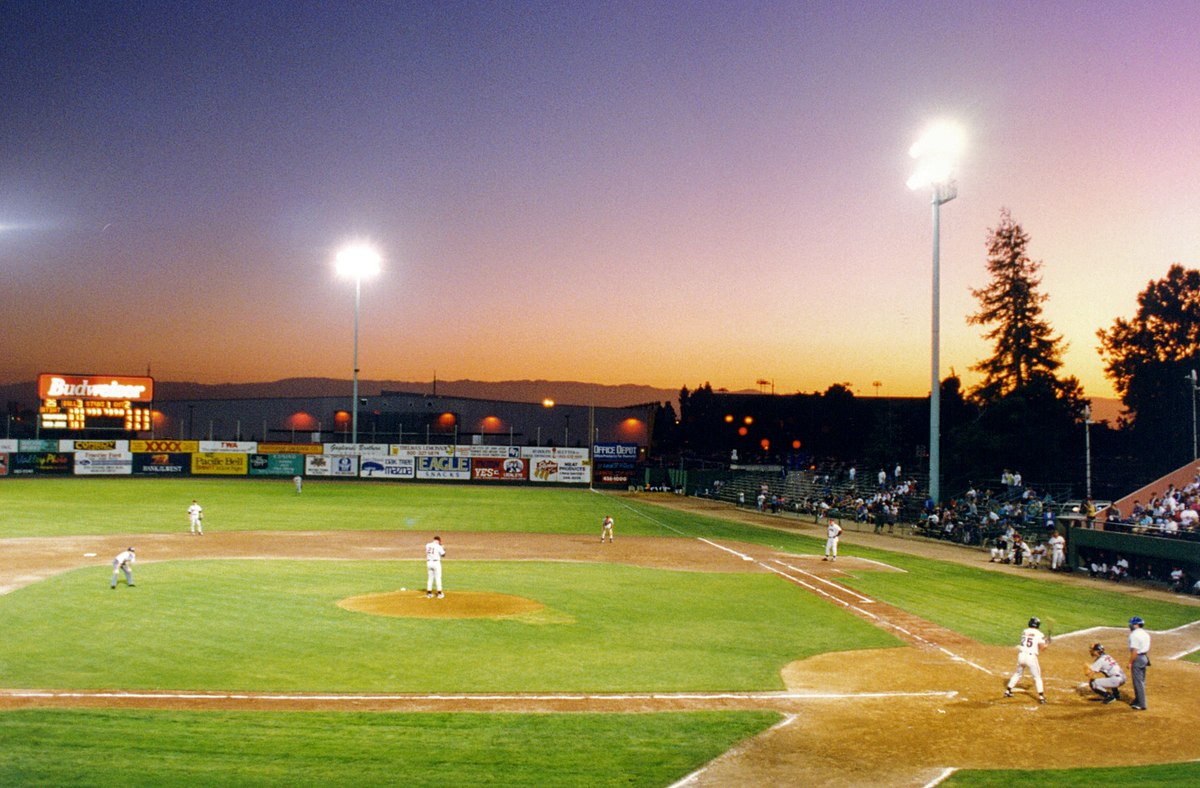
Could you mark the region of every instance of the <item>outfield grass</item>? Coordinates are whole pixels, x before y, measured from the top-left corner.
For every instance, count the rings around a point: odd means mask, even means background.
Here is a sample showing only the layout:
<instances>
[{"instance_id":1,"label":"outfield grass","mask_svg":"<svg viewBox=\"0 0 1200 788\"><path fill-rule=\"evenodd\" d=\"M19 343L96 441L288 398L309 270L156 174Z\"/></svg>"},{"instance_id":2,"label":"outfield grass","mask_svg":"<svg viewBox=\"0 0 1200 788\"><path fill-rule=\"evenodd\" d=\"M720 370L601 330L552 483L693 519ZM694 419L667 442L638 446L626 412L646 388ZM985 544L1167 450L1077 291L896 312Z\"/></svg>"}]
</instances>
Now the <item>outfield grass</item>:
<instances>
[{"instance_id":1,"label":"outfield grass","mask_svg":"<svg viewBox=\"0 0 1200 788\"><path fill-rule=\"evenodd\" d=\"M374 616L342 609L336 603L349 596L417 587L424 579L424 562L369 561L217 560L149 563L137 567L137 588L110 591L108 566L76 570L0 597L0 616L7 634L0 641L0 671L6 686L366 692L516 692L731 691L783 689L780 671L789 661L828 651L899 646L899 640L773 575L666 571L611 564L455 561L446 566L448 591L488 591L530 597L547 606L543 612L515 619L441 619Z\"/></svg>"},{"instance_id":2,"label":"outfield grass","mask_svg":"<svg viewBox=\"0 0 1200 788\"><path fill-rule=\"evenodd\" d=\"M674 782L736 744L772 725L780 715L768 712L719 712L639 714L461 714L168 712L137 710L29 710L0 713L0 785L82 785L163 786L180 785L495 786L662 786Z\"/></svg>"}]
</instances>

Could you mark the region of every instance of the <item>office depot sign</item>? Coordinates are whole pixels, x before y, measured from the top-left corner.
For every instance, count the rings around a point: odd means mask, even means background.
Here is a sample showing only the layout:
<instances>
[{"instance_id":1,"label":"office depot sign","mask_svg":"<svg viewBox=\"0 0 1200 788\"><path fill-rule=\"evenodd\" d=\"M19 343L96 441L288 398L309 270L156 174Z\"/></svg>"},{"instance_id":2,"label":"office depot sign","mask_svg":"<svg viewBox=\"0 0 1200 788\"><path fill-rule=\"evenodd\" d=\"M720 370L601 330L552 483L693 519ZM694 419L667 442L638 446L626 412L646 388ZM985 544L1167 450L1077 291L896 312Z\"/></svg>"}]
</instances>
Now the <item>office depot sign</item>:
<instances>
[{"instance_id":1,"label":"office depot sign","mask_svg":"<svg viewBox=\"0 0 1200 788\"><path fill-rule=\"evenodd\" d=\"M145 402L153 402L153 379L148 377L138 377L95 375L70 375L45 373L38 376L38 391L40 400L99 400Z\"/></svg>"}]
</instances>

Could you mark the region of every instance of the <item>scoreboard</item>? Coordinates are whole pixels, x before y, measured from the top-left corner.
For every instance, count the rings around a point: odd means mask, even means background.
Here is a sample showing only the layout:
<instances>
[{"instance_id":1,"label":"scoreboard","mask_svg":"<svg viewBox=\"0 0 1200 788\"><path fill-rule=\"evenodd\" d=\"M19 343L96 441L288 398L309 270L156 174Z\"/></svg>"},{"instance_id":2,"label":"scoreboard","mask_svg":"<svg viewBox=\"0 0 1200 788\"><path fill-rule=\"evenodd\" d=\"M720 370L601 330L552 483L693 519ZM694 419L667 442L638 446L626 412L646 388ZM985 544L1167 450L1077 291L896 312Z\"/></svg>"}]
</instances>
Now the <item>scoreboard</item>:
<instances>
[{"instance_id":1,"label":"scoreboard","mask_svg":"<svg viewBox=\"0 0 1200 788\"><path fill-rule=\"evenodd\" d=\"M152 424L153 379L148 377L48 374L38 376L39 406L39 424L42 429L85 430L114 430L132 432L151 431Z\"/></svg>"}]
</instances>

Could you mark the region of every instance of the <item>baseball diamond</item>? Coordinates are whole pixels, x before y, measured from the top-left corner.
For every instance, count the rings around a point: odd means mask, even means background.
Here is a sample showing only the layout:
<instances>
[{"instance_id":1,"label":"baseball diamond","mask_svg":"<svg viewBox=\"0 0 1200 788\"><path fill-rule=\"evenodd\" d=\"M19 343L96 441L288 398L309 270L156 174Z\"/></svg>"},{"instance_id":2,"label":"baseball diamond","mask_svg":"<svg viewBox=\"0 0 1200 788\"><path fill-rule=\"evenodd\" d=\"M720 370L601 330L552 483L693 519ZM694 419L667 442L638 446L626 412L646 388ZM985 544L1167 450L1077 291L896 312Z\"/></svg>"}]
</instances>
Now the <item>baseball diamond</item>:
<instances>
[{"instance_id":1,"label":"baseball diamond","mask_svg":"<svg viewBox=\"0 0 1200 788\"><path fill-rule=\"evenodd\" d=\"M645 713L771 712L759 733L725 743L724 755L703 757L671 778L681 785L926 785L959 769L1048 769L1174 763L1200 758L1200 746L1180 734L1199 723L1200 664L1176 658L1200 649L1200 612L1156 591L1100 592L1069 576L1036 579L951 545L853 531L842 533L837 563L820 561L826 526L792 522L675 495L601 495L579 490L568 496L561 532L521 533L430 523L448 544L444 600L424 598L424 546L433 536L418 502L394 501L414 523L394 530L341 530L313 521L306 530L264 531L223 511L223 529L197 540L177 527L177 513L157 532L138 531L138 588L89 602L91 589L108 596L105 559L136 540L117 526L34 537L3 525L0 615L51 648L64 619L80 643L74 654L39 654L36 642L0 644L0 721L16 724L19 709L139 710L143 713L459 713ZM1153 709L1134 718L1123 703L1104 704L1080 677L1079 660L1098 641L1117 653L1124 643L1126 610L1137 610L1154 632ZM1002 693L1016 655L1009 640L1033 613L1054 616L1061 629L1040 657L1047 704L1024 681L1007 700ZM1102 724L1137 726L1139 749L1096 748L1091 734ZM117 666L101 634L115 616L133 621L120 646L130 657ZM600 546L594 526L608 509L621 516L623 539ZM520 491L502 495L495 510L516 527L523 498ZM262 613L304 633L274 633L261 642L237 625L274 632ZM163 671L189 645L194 664ZM232 585L258 608L245 613L234 603ZM175 491L136 483L141 498ZM307 485L301 503L321 498L322 484ZM320 655L329 651L349 667L331 670ZM519 655L524 642L533 661L506 657L499 644ZM362 495L397 494L366 485ZM221 509L217 487L203 494ZM335 645L305 641L346 636Z\"/></svg>"}]
</instances>

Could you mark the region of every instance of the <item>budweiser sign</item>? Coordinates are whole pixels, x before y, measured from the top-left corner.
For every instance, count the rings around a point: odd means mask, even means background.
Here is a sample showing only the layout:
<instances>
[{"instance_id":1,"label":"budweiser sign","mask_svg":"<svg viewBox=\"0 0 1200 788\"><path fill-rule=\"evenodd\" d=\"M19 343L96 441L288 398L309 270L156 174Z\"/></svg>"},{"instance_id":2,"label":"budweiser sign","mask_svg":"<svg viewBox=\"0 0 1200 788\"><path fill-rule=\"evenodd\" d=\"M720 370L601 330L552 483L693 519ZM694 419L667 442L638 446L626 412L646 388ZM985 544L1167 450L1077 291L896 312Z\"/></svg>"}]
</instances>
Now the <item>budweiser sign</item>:
<instances>
[{"instance_id":1,"label":"budweiser sign","mask_svg":"<svg viewBox=\"0 0 1200 788\"><path fill-rule=\"evenodd\" d=\"M42 374L38 378L39 397L43 400L54 399L106 400L146 402L153 401L153 379L148 377L105 376L99 375L80 376L76 375Z\"/></svg>"}]
</instances>

